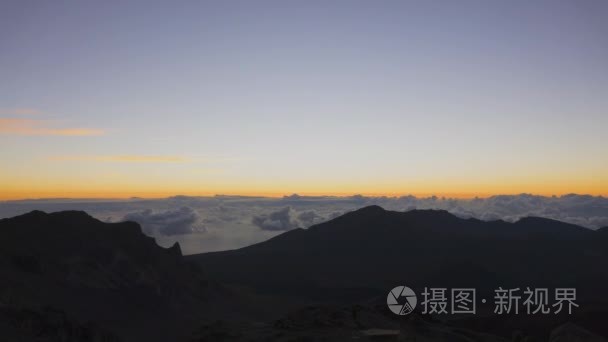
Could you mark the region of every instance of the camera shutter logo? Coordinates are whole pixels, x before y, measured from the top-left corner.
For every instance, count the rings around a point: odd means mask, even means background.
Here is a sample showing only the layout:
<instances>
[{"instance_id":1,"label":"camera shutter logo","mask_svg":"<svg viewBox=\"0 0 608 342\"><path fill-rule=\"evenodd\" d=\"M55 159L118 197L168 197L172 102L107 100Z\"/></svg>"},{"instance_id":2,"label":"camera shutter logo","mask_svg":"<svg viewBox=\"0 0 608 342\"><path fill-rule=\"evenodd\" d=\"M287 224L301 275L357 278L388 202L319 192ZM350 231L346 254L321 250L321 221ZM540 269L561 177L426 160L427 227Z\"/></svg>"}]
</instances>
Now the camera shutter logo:
<instances>
[{"instance_id":1,"label":"camera shutter logo","mask_svg":"<svg viewBox=\"0 0 608 342\"><path fill-rule=\"evenodd\" d=\"M413 290L405 286L397 286L390 291L387 297L387 304L390 310L394 313L400 315L406 315L412 312L416 306L417 302L417 297Z\"/></svg>"}]
</instances>

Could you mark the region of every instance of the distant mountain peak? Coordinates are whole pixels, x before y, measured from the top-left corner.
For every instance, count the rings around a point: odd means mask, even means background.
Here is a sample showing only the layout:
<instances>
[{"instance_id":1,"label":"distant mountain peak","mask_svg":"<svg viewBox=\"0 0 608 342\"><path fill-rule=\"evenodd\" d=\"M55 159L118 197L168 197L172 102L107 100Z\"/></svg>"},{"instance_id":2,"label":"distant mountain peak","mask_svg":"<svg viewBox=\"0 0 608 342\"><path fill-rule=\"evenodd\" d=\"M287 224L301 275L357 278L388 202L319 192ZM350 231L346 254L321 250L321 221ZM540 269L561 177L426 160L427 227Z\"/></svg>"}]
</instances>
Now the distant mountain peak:
<instances>
[{"instance_id":1,"label":"distant mountain peak","mask_svg":"<svg viewBox=\"0 0 608 342\"><path fill-rule=\"evenodd\" d=\"M347 217L351 220L356 221L365 221L390 220L392 221L402 219L406 219L419 221L434 222L452 221L461 219L446 210L436 209L415 209L403 212L404 211L399 211L387 210L377 205L370 205L346 214L341 217Z\"/></svg>"},{"instance_id":2,"label":"distant mountain peak","mask_svg":"<svg viewBox=\"0 0 608 342\"><path fill-rule=\"evenodd\" d=\"M405 214L417 215L426 216L447 217L449 217L458 218L458 217L446 210L440 209L414 209L412 210L406 211Z\"/></svg>"},{"instance_id":3,"label":"distant mountain peak","mask_svg":"<svg viewBox=\"0 0 608 342\"><path fill-rule=\"evenodd\" d=\"M364 207L357 210L353 211L353 213L375 213L386 212L386 210L380 206L378 205L371 205Z\"/></svg>"},{"instance_id":4,"label":"distant mountain peak","mask_svg":"<svg viewBox=\"0 0 608 342\"><path fill-rule=\"evenodd\" d=\"M68 221L72 222L93 221L99 221L83 211L79 211L75 210L54 212L49 213L39 210L33 210L33 211L11 218L3 219L6 220L22 220L26 221L31 220L45 220Z\"/></svg>"}]
</instances>

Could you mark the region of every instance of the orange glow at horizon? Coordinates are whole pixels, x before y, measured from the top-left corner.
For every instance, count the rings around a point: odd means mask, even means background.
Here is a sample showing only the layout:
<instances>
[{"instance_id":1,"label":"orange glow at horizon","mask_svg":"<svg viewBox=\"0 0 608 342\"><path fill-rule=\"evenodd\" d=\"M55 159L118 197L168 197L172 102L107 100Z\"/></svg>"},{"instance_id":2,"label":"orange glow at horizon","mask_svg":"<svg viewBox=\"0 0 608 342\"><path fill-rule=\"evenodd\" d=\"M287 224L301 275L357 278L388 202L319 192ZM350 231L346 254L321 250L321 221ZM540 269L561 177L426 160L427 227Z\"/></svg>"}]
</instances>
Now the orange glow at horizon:
<instances>
[{"instance_id":1,"label":"orange glow at horizon","mask_svg":"<svg viewBox=\"0 0 608 342\"><path fill-rule=\"evenodd\" d=\"M293 194L298 194L304 196L350 196L358 194L375 197L379 196L396 197L410 195L418 197L427 197L434 196L450 198L468 199L478 197L483 198L498 195L514 195L524 193L546 196L559 196L573 193L597 196L608 196L608 184L543 184L537 185L525 184L480 184L476 186L460 186L456 184L451 186L425 186L413 183L409 186L338 185L330 186L296 186L284 184L268 185L258 188L254 186L240 185L229 186L225 184L221 185L197 186L151 186L147 187L140 184L134 185L107 186L102 184L97 186L90 184L86 186L74 184L57 187L49 186L33 187L0 185L0 200L9 200L53 198L90 198L125 199L133 197L148 198L163 198L177 195L198 196L231 195L274 197L280 197Z\"/></svg>"}]
</instances>

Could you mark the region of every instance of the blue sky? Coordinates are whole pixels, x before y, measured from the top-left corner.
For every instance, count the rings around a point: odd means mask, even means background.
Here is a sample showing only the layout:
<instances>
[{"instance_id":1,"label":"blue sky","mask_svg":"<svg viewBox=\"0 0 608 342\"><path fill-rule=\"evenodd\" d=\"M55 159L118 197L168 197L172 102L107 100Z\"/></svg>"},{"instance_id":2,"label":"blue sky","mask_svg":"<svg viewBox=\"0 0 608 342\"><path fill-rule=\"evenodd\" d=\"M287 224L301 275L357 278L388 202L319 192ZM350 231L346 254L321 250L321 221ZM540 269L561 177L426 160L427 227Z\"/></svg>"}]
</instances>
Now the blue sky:
<instances>
[{"instance_id":1,"label":"blue sky","mask_svg":"<svg viewBox=\"0 0 608 342\"><path fill-rule=\"evenodd\" d=\"M466 195L529 192L544 194L578 192L608 195L608 146L603 138L608 122L608 3L601 1L189 1L177 2L119 1L3 1L0 5L0 156L4 161L0 181L9 198L59 196L239 193L281 194L286 193L398 193Z\"/></svg>"}]
</instances>

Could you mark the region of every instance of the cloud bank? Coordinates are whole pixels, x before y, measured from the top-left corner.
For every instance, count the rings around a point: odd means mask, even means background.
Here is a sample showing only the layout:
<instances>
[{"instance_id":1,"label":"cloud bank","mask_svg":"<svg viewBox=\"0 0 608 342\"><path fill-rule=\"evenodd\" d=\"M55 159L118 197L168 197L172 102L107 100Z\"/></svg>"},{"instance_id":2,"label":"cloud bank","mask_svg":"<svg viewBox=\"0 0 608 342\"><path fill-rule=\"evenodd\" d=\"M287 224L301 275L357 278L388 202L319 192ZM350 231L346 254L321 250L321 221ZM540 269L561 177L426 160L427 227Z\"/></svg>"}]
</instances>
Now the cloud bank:
<instances>
[{"instance_id":1,"label":"cloud bank","mask_svg":"<svg viewBox=\"0 0 608 342\"><path fill-rule=\"evenodd\" d=\"M150 208L143 211L130 213L124 216L124 221L135 221L141 225L145 233L152 236L157 235L171 236L175 235L190 234L197 232L202 232L205 230L201 222L198 212L190 207L182 207L178 209L174 209L158 212L153 212Z\"/></svg>"},{"instance_id":2,"label":"cloud bank","mask_svg":"<svg viewBox=\"0 0 608 342\"><path fill-rule=\"evenodd\" d=\"M406 196L398 197L371 197L358 195L345 197L292 195L280 198L233 196L196 197L178 196L162 199L96 200L56 199L0 202L0 218L18 215L35 209L50 212L64 210L83 210L100 219L108 221L132 220L141 224L145 233L156 238L160 245L169 246L178 240L185 254L238 248L266 240L283 232L297 228L306 228L368 205L379 205L388 210L405 211L416 209L442 209L463 218L477 218L483 220L498 220L514 221L527 216L538 216L580 225L592 229L608 226L608 199L600 196L578 195L574 194L556 197L521 194L493 196L486 198L462 199Z\"/></svg>"}]
</instances>

